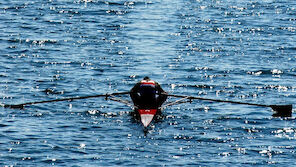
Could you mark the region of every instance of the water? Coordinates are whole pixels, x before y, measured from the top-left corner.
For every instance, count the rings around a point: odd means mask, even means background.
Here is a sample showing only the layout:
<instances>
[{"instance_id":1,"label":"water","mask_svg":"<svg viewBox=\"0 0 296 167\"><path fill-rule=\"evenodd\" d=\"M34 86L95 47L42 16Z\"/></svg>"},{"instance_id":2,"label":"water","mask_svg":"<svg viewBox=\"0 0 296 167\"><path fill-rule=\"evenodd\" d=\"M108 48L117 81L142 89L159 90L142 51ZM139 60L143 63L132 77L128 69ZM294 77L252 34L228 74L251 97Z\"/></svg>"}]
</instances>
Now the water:
<instances>
[{"instance_id":1,"label":"water","mask_svg":"<svg viewBox=\"0 0 296 167\"><path fill-rule=\"evenodd\" d=\"M295 55L296 45L295 28L296 5L294 1L282 0L278 1L268 0L261 1L205 0L150 1L146 0L126 1L72 0L24 1L9 0L0 2L0 91L1 103L14 104L68 97L127 91L137 82L146 75L159 82L165 90L172 94L190 95L263 104L294 104L295 92L296 59ZM127 106L102 99L90 99L34 105L21 110L0 108L0 166L7 166L216 166L295 166L295 143L296 137L295 118L273 118L271 108L200 101L170 107L165 110L163 119L153 123L145 135L142 125L129 114L132 110Z\"/></svg>"}]
</instances>

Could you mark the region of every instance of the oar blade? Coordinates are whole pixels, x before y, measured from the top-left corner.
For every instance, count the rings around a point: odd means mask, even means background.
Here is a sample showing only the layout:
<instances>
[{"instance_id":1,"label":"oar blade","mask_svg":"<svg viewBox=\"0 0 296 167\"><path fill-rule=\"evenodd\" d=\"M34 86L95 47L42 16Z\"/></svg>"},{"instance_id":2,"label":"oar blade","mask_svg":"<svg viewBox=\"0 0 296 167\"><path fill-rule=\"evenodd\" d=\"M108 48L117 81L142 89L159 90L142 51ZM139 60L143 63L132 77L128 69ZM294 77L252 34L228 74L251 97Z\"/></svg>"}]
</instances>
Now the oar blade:
<instances>
[{"instance_id":1,"label":"oar blade","mask_svg":"<svg viewBox=\"0 0 296 167\"><path fill-rule=\"evenodd\" d=\"M20 104L21 105L3 105L1 106L5 108L18 109L24 109L24 105Z\"/></svg>"},{"instance_id":2,"label":"oar blade","mask_svg":"<svg viewBox=\"0 0 296 167\"><path fill-rule=\"evenodd\" d=\"M270 107L276 112L272 115L275 117L291 117L292 115L292 105L270 105Z\"/></svg>"}]
</instances>

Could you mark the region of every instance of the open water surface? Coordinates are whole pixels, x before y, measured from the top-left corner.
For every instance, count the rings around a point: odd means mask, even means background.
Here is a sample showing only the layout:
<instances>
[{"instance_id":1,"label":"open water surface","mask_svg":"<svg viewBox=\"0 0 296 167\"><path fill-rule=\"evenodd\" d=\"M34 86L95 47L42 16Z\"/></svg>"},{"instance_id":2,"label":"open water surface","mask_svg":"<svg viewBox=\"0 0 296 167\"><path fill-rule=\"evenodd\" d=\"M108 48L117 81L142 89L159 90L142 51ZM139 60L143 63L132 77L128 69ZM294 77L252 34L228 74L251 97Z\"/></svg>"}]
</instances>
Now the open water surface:
<instances>
[{"instance_id":1,"label":"open water surface","mask_svg":"<svg viewBox=\"0 0 296 167\"><path fill-rule=\"evenodd\" d=\"M296 3L292 0L140 0L133 1L107 0L2 0L0 4L0 95L2 104L17 104L26 102L127 91L137 82L147 75L161 84L165 90L172 94L201 96L206 98L225 99L263 104L295 104L296 87L295 83L296 69ZM21 110L0 108L0 166L295 166L296 150L296 121L294 116L290 118L273 118L271 108L202 101L196 101L167 108L162 119L153 123L145 135L141 124L130 115L131 110L128 106L98 98L90 99L33 105Z\"/></svg>"}]
</instances>

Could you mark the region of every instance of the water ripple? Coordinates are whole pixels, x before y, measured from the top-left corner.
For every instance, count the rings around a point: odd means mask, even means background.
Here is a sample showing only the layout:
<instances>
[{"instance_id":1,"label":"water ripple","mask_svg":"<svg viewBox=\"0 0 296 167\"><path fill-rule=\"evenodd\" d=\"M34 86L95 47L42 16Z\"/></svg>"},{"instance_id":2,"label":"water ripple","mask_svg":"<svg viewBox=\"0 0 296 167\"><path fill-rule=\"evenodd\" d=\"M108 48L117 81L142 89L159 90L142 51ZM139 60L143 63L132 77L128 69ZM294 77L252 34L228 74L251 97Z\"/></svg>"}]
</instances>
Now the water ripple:
<instances>
[{"instance_id":1,"label":"water ripple","mask_svg":"<svg viewBox=\"0 0 296 167\"><path fill-rule=\"evenodd\" d=\"M147 75L156 80L171 94L180 94L263 104L294 104L295 90L294 82L295 70L295 3L291 1L240 1L228 0L208 1L204 0L174 1L152 1L142 0L130 1L90 0L60 1L6 1L0 3L0 89L1 104L15 104L28 102L124 91L129 91L134 84ZM293 166L295 132L295 118L273 118L271 109L262 107L217 103L203 100L166 108L163 116L152 122L151 126L145 131L139 121L133 118L131 109L124 105L98 98L75 101L69 101L28 106L23 110L0 108L0 166L46 166L50 165L65 166L140 166L144 164L148 166L248 166L254 165L267 166ZM126 95L124 99L131 100Z\"/></svg>"}]
</instances>

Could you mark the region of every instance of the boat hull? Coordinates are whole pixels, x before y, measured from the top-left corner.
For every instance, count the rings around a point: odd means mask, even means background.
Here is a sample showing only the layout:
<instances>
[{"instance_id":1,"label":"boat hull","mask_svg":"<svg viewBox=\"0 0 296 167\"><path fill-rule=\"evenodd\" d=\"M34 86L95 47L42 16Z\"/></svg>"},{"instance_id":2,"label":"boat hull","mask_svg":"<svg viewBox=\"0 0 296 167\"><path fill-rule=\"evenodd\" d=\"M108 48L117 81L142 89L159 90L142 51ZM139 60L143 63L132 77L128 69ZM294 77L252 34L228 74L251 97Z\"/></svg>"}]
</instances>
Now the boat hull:
<instances>
[{"instance_id":1,"label":"boat hull","mask_svg":"<svg viewBox=\"0 0 296 167\"><path fill-rule=\"evenodd\" d=\"M137 109L138 113L139 113L140 119L144 127L148 127L149 125L152 121L154 117L157 113L158 110L156 109Z\"/></svg>"}]
</instances>

